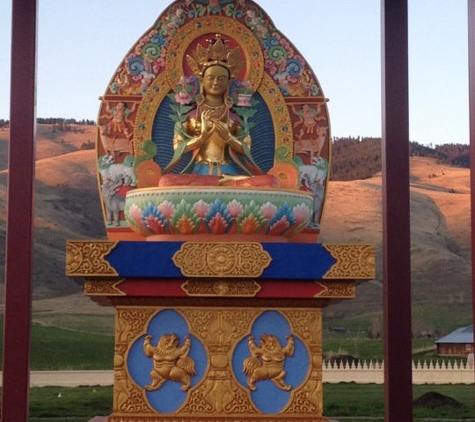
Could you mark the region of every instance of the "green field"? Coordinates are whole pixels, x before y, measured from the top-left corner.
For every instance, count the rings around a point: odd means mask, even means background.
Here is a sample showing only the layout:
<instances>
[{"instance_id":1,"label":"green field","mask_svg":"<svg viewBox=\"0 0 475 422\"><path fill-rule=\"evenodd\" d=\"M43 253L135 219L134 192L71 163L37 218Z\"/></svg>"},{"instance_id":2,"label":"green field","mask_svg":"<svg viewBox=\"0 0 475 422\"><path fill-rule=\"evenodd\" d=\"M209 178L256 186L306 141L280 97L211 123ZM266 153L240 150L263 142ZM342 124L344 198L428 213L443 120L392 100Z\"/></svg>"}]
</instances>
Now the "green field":
<instances>
[{"instance_id":1,"label":"green field","mask_svg":"<svg viewBox=\"0 0 475 422\"><path fill-rule=\"evenodd\" d=\"M30 370L102 370L113 369L113 359L114 347L113 326L108 334L103 334L107 325L100 317L95 325L93 318L88 318L86 322L73 324L67 319L68 325L74 325L75 329L68 329L36 324L32 324L31 355ZM383 360L383 341L379 339L370 339L362 333L339 333L324 331L323 355L328 358L342 356L351 356L362 361ZM438 357L435 352L435 344L433 339L413 339L413 359L417 361L427 359L434 360L448 360L444 357ZM0 352L3 345L3 336L0 336Z\"/></svg>"},{"instance_id":2,"label":"green field","mask_svg":"<svg viewBox=\"0 0 475 422\"><path fill-rule=\"evenodd\" d=\"M113 328L108 335L106 327L112 323L99 318L96 325L92 316L80 322L66 319L69 329L33 324L32 333L31 370L112 370L114 347ZM64 388L55 387L33 388L30 393L30 422L86 422L96 415L109 415L112 411L112 387L96 387ZM324 384L324 415L340 421L363 422L384 420L384 393L382 385L360 385L352 383ZM459 420L475 422L474 385L419 385L413 387L414 399L429 391L448 396L456 400L461 406L431 409L414 407L414 421L433 420L441 422ZM324 331L324 352L326 356L349 355L362 360L381 360L383 356L383 343L381 339L369 339L362 333L339 333ZM413 350L427 349L434 345L434 341L429 339L413 340ZM417 359L436 358L433 352L427 351L413 356Z\"/></svg>"},{"instance_id":3,"label":"green field","mask_svg":"<svg viewBox=\"0 0 475 422\"><path fill-rule=\"evenodd\" d=\"M65 421L72 422L71 417L77 417L73 422L86 422L94 416L99 415L109 415L112 411L112 387L83 387L71 389L65 388L45 387L31 389L30 414L30 421L58 421L63 417ZM384 399L383 386L374 384L362 385L352 383L324 384L324 402L325 416L338 419L339 421L366 422L370 420L383 420L384 414ZM442 385L438 386L422 385L414 387L414 394L415 399L428 392L436 392L453 398L460 403L459 407L448 406L431 409L414 407L414 421L435 420L440 422L452 420L475 421L475 415L474 386L460 385Z\"/></svg>"},{"instance_id":4,"label":"green field","mask_svg":"<svg viewBox=\"0 0 475 422\"><path fill-rule=\"evenodd\" d=\"M88 333L53 327L49 327L33 323L31 333L31 353L30 370L102 370L113 369L114 337L110 335ZM3 352L3 334L0 338L0 352Z\"/></svg>"}]
</instances>

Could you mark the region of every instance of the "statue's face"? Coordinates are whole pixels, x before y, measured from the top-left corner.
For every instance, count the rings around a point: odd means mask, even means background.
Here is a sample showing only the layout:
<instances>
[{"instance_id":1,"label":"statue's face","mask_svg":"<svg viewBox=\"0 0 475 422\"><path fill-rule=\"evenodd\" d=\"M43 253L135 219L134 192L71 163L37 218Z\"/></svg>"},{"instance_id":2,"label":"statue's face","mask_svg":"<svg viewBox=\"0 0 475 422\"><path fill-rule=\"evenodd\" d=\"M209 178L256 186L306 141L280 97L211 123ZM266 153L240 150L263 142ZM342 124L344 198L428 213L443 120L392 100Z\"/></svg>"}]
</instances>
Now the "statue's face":
<instances>
[{"instance_id":1,"label":"statue's face","mask_svg":"<svg viewBox=\"0 0 475 422\"><path fill-rule=\"evenodd\" d=\"M205 94L218 95L223 95L226 91L228 87L229 83L229 74L227 69L218 65L208 67L206 70L203 77L203 86Z\"/></svg>"}]
</instances>

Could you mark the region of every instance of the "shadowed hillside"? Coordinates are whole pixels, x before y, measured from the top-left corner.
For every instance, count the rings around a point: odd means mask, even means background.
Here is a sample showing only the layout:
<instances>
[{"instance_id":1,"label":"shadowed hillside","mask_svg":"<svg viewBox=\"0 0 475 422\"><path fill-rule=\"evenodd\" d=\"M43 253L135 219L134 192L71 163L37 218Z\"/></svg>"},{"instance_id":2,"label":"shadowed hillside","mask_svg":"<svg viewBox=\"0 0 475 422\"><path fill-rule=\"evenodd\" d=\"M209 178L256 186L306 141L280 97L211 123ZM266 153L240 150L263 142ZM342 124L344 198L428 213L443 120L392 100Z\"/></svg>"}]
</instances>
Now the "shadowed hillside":
<instances>
[{"instance_id":1,"label":"shadowed hillside","mask_svg":"<svg viewBox=\"0 0 475 422\"><path fill-rule=\"evenodd\" d=\"M469 170L440 164L434 158L412 157L411 162L411 239L413 318L414 335L424 332L431 334L445 333L460 325L468 325L471 319L470 205ZM320 241L324 243L340 242L371 243L377 245L377 281L363 283L357 288L357 299L330 306L326 311L327 317L337 319L351 316L357 319L358 315L372 313L377 335L381 334L382 288L381 248L382 244L381 175L366 179L344 182L330 182ZM334 320L333 325L340 323Z\"/></svg>"},{"instance_id":2,"label":"shadowed hillside","mask_svg":"<svg viewBox=\"0 0 475 422\"><path fill-rule=\"evenodd\" d=\"M450 166L450 160L431 155L436 151L429 148L425 157L415 156L411 157L411 218L414 332L445 333L460 325L469 324L471 316L470 289L470 189L468 168ZM95 127L83 126L79 132L54 130L52 125L39 125L37 141L35 247L34 274L34 299L56 298L51 303L60 304L60 297L80 291L76 283L65 277L65 244L68 239L88 238L101 239L105 237L96 178L95 151L87 148L95 138ZM374 336L381 335L382 291L381 249L382 243L381 188L379 140L371 139L367 143L355 142L348 150L335 142L333 162L340 170L332 171L332 177L345 169L354 169L353 175L360 175L360 179L351 181L333 180L329 183L328 199L325 206L320 242L325 243L370 243L376 245L377 271L376 280L360 284L357 289L357 299L333 304L325 310L325 320L334 325L361 324L361 330L371 330ZM0 173L0 257L4 255L6 188L7 175L5 170ZM6 169L8 130L0 130L0 169ZM363 177L357 170L370 161L373 169ZM89 300L78 301L77 295L73 295L75 309ZM2 280L4 271L2 261L0 269Z\"/></svg>"},{"instance_id":3,"label":"shadowed hillside","mask_svg":"<svg viewBox=\"0 0 475 422\"><path fill-rule=\"evenodd\" d=\"M381 171L381 162L382 158L381 149L381 139L370 137L343 137L341 138L334 138L332 144L332 151L333 155L331 173L331 180L338 181L344 181L366 179L371 177ZM412 157L418 157L433 158L440 164L444 164L468 168L470 167L470 162L469 145L463 144L453 144L437 145L433 147L425 146L414 142L410 142L409 147L409 155Z\"/></svg>"},{"instance_id":4,"label":"shadowed hillside","mask_svg":"<svg viewBox=\"0 0 475 422\"><path fill-rule=\"evenodd\" d=\"M35 196L35 230L33 279L34 291L34 299L39 299L72 294L79 291L81 287L65 276L66 243L67 239L90 238L105 238L105 234L97 186L95 162L95 151L90 149L82 150L81 146L89 140L94 140L95 127L91 126L81 127L85 132L68 132L52 131L52 125L38 125L37 134L37 154ZM1 286L3 290L5 239L6 197L7 171L3 169L0 173L0 225ZM7 162L8 138L9 130L0 131L0 165Z\"/></svg>"}]
</instances>

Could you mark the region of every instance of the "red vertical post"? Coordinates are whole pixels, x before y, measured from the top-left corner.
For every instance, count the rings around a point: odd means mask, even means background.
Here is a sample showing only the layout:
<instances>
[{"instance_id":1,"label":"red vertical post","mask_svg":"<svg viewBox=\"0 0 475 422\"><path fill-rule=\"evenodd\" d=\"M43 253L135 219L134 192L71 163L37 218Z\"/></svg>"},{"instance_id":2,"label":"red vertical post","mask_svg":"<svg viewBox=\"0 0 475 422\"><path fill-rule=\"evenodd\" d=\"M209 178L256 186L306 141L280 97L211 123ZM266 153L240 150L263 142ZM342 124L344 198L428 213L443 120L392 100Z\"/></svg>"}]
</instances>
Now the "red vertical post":
<instances>
[{"instance_id":1,"label":"red vertical post","mask_svg":"<svg viewBox=\"0 0 475 422\"><path fill-rule=\"evenodd\" d=\"M5 298L2 406L2 421L26 422L28 418L29 392L29 374L32 277L33 234L35 161L36 98L36 50L37 28L37 0L12 0L12 30L10 124L7 227L5 267Z\"/></svg>"},{"instance_id":2,"label":"red vertical post","mask_svg":"<svg viewBox=\"0 0 475 422\"><path fill-rule=\"evenodd\" d=\"M411 304L410 212L409 165L408 47L408 15L407 0L382 0L381 6L382 16L382 104L383 140L382 145L383 167L383 268L384 286L383 290L384 312L384 340L385 422L411 422L413 418L412 411Z\"/></svg>"},{"instance_id":3,"label":"red vertical post","mask_svg":"<svg viewBox=\"0 0 475 422\"><path fill-rule=\"evenodd\" d=\"M469 79L469 128L470 150L470 163L471 209L471 247L472 269L472 324L475 324L475 0L468 0L468 45Z\"/></svg>"}]
</instances>

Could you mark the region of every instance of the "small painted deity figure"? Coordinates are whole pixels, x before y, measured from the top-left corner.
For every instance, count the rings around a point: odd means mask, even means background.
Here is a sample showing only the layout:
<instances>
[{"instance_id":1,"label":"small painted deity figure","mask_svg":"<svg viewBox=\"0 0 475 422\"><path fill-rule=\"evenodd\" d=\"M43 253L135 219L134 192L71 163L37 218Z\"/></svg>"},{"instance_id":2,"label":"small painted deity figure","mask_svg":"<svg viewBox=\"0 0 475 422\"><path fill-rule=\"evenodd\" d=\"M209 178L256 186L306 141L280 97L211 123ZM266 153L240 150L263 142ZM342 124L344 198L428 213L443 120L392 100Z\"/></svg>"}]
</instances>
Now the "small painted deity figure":
<instances>
[{"instance_id":1,"label":"small painted deity figure","mask_svg":"<svg viewBox=\"0 0 475 422\"><path fill-rule=\"evenodd\" d=\"M294 128L300 125L304 126L306 134L313 133L317 127L317 121L321 120L325 120L325 116L319 116L320 112L320 105L317 109L313 108L306 104L305 103L299 111L293 106L292 109L293 113L299 117L299 120L294 124Z\"/></svg>"},{"instance_id":2,"label":"small painted deity figure","mask_svg":"<svg viewBox=\"0 0 475 422\"><path fill-rule=\"evenodd\" d=\"M250 149L251 141L249 133L241 128L239 116L232 112L233 101L228 92L232 80L239 72L244 65L237 46L229 51L218 33L208 49L198 45L196 57L187 56L188 63L200 81L200 92L196 97L196 107L189 112L185 122L177 122L173 141L174 155L164 173L169 173L182 159L184 154L191 152L191 160L182 173L186 173L191 167L193 175L214 176L220 185L259 186L279 187L278 180L273 176L264 174L252 157ZM189 178L181 178L171 174L162 176L159 185L188 184ZM203 181L207 178L199 177Z\"/></svg>"},{"instance_id":3,"label":"small painted deity figure","mask_svg":"<svg viewBox=\"0 0 475 422\"><path fill-rule=\"evenodd\" d=\"M165 334L159 340L156 346L151 345L151 336L147 335L144 340L143 349L146 356L153 358L153 369L150 374L152 380L151 384L144 388L148 391L153 391L158 389L168 380L178 382L182 384L181 391L187 391L191 385L191 376L195 375L195 363L188 355L191 345L191 341L189 337L185 337L185 343L180 347L178 337L174 334Z\"/></svg>"},{"instance_id":4,"label":"small painted deity figure","mask_svg":"<svg viewBox=\"0 0 475 422\"><path fill-rule=\"evenodd\" d=\"M129 128L129 125L133 125L133 121L128 120L129 115L135 111L135 102L131 110L128 108L124 102L120 102L112 108L108 102L106 110L109 114L109 116L101 116L101 118L106 117L110 120L107 123L103 128L102 133L109 136L115 133L122 133L129 139L133 136Z\"/></svg>"},{"instance_id":5,"label":"small painted deity figure","mask_svg":"<svg viewBox=\"0 0 475 422\"><path fill-rule=\"evenodd\" d=\"M286 372L284 369L285 357L293 355L294 349L294 341L292 336L287 336L287 343L283 348L277 337L271 334L262 334L260 339L261 347L256 345L252 336L248 337L248 345L251 356L244 360L243 371L248 377L247 385L252 392L257 389L255 383L259 381L269 379L280 389L285 391L289 391L293 388L285 383L285 378Z\"/></svg>"}]
</instances>

